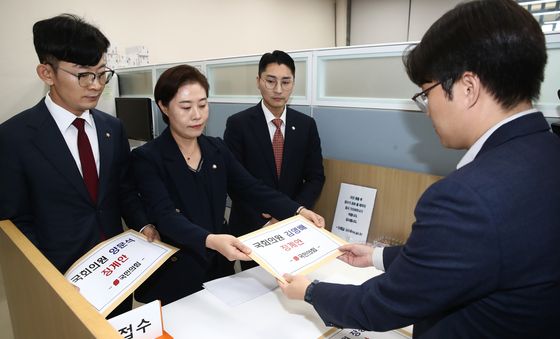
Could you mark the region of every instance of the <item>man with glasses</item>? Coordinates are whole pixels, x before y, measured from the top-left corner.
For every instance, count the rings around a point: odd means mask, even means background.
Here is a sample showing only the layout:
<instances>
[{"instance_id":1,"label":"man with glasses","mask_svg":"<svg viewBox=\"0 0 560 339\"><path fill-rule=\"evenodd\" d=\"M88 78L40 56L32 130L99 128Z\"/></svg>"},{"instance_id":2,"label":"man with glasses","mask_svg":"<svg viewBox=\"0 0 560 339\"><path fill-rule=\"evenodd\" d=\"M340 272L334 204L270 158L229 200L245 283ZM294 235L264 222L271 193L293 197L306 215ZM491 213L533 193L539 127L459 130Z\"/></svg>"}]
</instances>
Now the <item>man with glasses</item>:
<instances>
[{"instance_id":1,"label":"man with glasses","mask_svg":"<svg viewBox=\"0 0 560 339\"><path fill-rule=\"evenodd\" d=\"M530 13L511 0L479 0L464 2L448 12L429 28L419 44L405 56L405 66L410 79L423 90L412 98L430 118L442 144L449 148L467 150L456 170L427 189L417 204L411 234L404 246L380 249L354 244L341 247L343 261L358 267L376 266L386 272L358 286L311 282L303 276L285 276L288 283L280 285L286 296L310 302L325 322L335 326L383 331L414 324L414 338L558 338L556 327L560 319L560 192L560 139L553 135L542 113L532 107L532 101L538 98L547 59L545 40L539 24Z\"/></svg>"},{"instance_id":2,"label":"man with glasses","mask_svg":"<svg viewBox=\"0 0 560 339\"><path fill-rule=\"evenodd\" d=\"M34 45L40 62L36 69L38 76L49 88L49 92L37 105L16 115L0 126L0 219L9 219L26 235L60 272L64 272L80 257L100 242L123 231L121 216L129 227L140 230L152 240L158 236L157 231L149 224L129 173L129 146L123 126L118 119L95 109L104 87L115 73L107 67L105 55L110 41L96 28L73 15L65 14L34 23L33 30ZM131 298L121 311L131 307Z\"/></svg>"},{"instance_id":3,"label":"man with glasses","mask_svg":"<svg viewBox=\"0 0 560 339\"><path fill-rule=\"evenodd\" d=\"M263 99L255 106L235 114L228 118L223 138L235 156L253 176L260 179L268 186L284 193L307 209L312 209L322 189L325 180L322 159L320 140L314 119L287 106L288 101L293 90L295 81L295 64L293 59L283 51L276 50L271 53L265 53L260 60L256 82ZM232 195L232 207L229 221L233 235L239 236L255 230L267 223L275 222L266 211L255 210L250 202L241 201ZM248 267L255 264L252 261L242 265Z\"/></svg>"}]
</instances>

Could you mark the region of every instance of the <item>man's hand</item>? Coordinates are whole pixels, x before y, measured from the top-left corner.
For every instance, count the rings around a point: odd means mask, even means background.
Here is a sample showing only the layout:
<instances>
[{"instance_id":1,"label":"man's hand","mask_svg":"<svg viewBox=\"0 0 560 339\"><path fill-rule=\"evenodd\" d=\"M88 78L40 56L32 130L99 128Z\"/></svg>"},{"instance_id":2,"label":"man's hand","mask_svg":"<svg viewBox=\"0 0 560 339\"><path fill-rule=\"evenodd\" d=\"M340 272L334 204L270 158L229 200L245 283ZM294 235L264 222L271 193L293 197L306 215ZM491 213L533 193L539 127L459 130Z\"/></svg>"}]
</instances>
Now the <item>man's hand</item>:
<instances>
[{"instance_id":1,"label":"man's hand","mask_svg":"<svg viewBox=\"0 0 560 339\"><path fill-rule=\"evenodd\" d=\"M141 233L145 236L147 237L148 242L152 242L155 240L156 240L160 241L161 239L159 233L153 224L148 224L142 229Z\"/></svg>"},{"instance_id":2,"label":"man's hand","mask_svg":"<svg viewBox=\"0 0 560 339\"><path fill-rule=\"evenodd\" d=\"M284 274L283 276L287 283L277 280L278 284L282 291L284 295L290 299L304 300L305 294L307 287L312 283L305 276L301 275L295 275L293 276L289 274Z\"/></svg>"},{"instance_id":3,"label":"man's hand","mask_svg":"<svg viewBox=\"0 0 560 339\"><path fill-rule=\"evenodd\" d=\"M302 208L299 214L315 224L316 227L322 228L325 226L325 222L323 217L317 214L312 211L305 208Z\"/></svg>"},{"instance_id":4,"label":"man's hand","mask_svg":"<svg viewBox=\"0 0 560 339\"><path fill-rule=\"evenodd\" d=\"M374 248L372 246L361 244L348 244L340 246L339 250L343 252L343 254L337 258L353 266L358 267L366 267L373 266L372 257L373 252Z\"/></svg>"},{"instance_id":5,"label":"man's hand","mask_svg":"<svg viewBox=\"0 0 560 339\"><path fill-rule=\"evenodd\" d=\"M228 234L210 234L206 239L206 247L217 251L229 260L232 261L236 260L251 261L252 259L247 255L251 253L251 249L245 245L239 240L233 236Z\"/></svg>"}]
</instances>

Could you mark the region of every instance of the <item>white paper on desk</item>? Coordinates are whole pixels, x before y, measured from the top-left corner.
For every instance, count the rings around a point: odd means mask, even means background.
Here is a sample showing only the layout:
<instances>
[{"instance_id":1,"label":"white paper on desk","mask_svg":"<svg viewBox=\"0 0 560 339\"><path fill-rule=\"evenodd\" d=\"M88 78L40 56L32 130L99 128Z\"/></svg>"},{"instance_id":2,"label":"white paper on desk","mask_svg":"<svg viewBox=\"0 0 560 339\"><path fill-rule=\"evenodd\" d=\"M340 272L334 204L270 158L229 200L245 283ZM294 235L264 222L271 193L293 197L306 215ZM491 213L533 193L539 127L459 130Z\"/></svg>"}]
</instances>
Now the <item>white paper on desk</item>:
<instances>
[{"instance_id":1,"label":"white paper on desk","mask_svg":"<svg viewBox=\"0 0 560 339\"><path fill-rule=\"evenodd\" d=\"M259 266L241 272L237 274L217 279L204 283L203 286L206 290L230 306L236 306L242 304L274 290L278 285L275 278Z\"/></svg>"}]
</instances>

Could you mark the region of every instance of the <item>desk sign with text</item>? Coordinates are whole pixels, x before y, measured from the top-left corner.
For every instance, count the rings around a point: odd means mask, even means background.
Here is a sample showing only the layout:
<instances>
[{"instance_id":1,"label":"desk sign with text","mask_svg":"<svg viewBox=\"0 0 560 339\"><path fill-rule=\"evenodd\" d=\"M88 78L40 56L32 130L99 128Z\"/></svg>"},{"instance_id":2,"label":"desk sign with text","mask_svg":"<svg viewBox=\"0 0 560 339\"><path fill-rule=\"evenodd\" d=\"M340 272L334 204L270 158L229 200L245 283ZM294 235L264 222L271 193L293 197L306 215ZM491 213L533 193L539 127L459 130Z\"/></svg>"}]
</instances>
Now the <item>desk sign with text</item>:
<instances>
[{"instance_id":1,"label":"desk sign with text","mask_svg":"<svg viewBox=\"0 0 560 339\"><path fill-rule=\"evenodd\" d=\"M124 338L145 339L172 339L172 337L164 331L161 310L161 303L158 299L147 304L137 307L132 310L107 320Z\"/></svg>"},{"instance_id":2,"label":"desk sign with text","mask_svg":"<svg viewBox=\"0 0 560 339\"><path fill-rule=\"evenodd\" d=\"M357 329L346 329L332 328L318 338L319 339L371 339L378 338L384 336L384 333L373 332ZM398 329L394 331L398 333L405 338L412 338L412 333L406 329Z\"/></svg>"},{"instance_id":3,"label":"desk sign with text","mask_svg":"<svg viewBox=\"0 0 560 339\"><path fill-rule=\"evenodd\" d=\"M377 190L372 188L343 183L341 183L340 190L336 207L335 214L332 226L332 232L349 242L354 243L363 243L367 242L367 238L376 196Z\"/></svg>"},{"instance_id":4,"label":"desk sign with text","mask_svg":"<svg viewBox=\"0 0 560 339\"><path fill-rule=\"evenodd\" d=\"M295 216L245 235L239 238L243 243L251 248L252 252L249 256L275 277L284 282L283 273L296 274L304 274L313 270L330 260L342 254L337 248L346 242L325 229L319 228L302 216Z\"/></svg>"},{"instance_id":5,"label":"desk sign with text","mask_svg":"<svg viewBox=\"0 0 560 339\"><path fill-rule=\"evenodd\" d=\"M171 256L179 249L160 242L148 242L144 236L133 230L129 230L99 244L79 259L65 274L66 279L79 288L79 292L104 316L108 314L117 306Z\"/></svg>"}]
</instances>

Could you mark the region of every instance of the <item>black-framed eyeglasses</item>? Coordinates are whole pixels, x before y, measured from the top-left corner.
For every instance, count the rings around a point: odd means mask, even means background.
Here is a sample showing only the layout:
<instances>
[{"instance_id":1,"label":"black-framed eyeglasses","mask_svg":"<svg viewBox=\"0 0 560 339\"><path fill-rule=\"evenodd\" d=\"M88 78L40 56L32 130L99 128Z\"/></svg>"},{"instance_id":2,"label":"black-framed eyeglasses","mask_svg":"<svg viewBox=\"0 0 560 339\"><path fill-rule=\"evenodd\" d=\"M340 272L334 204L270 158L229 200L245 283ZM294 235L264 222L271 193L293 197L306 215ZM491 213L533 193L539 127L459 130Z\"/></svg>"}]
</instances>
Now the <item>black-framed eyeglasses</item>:
<instances>
[{"instance_id":1,"label":"black-framed eyeglasses","mask_svg":"<svg viewBox=\"0 0 560 339\"><path fill-rule=\"evenodd\" d=\"M422 111L425 113L428 111L428 92L437 86L443 84L440 82L438 82L433 85L429 87L421 92L416 94L412 97L412 99L417 105L420 109Z\"/></svg>"},{"instance_id":2,"label":"black-framed eyeglasses","mask_svg":"<svg viewBox=\"0 0 560 339\"><path fill-rule=\"evenodd\" d=\"M60 69L65 72L78 78L78 82L81 87L88 87L92 85L96 79L98 80L101 85L106 85L110 81L114 74L114 70L108 69L102 72L97 73L89 72L81 72L76 74L70 71L64 69L60 67L56 68Z\"/></svg>"},{"instance_id":3,"label":"black-framed eyeglasses","mask_svg":"<svg viewBox=\"0 0 560 339\"><path fill-rule=\"evenodd\" d=\"M294 83L294 79L292 78L283 78L279 80L275 77L269 76L265 76L267 77L261 78L264 82L266 88L270 90L271 90L277 87L278 83L280 83L282 90L289 90L293 87Z\"/></svg>"}]
</instances>

